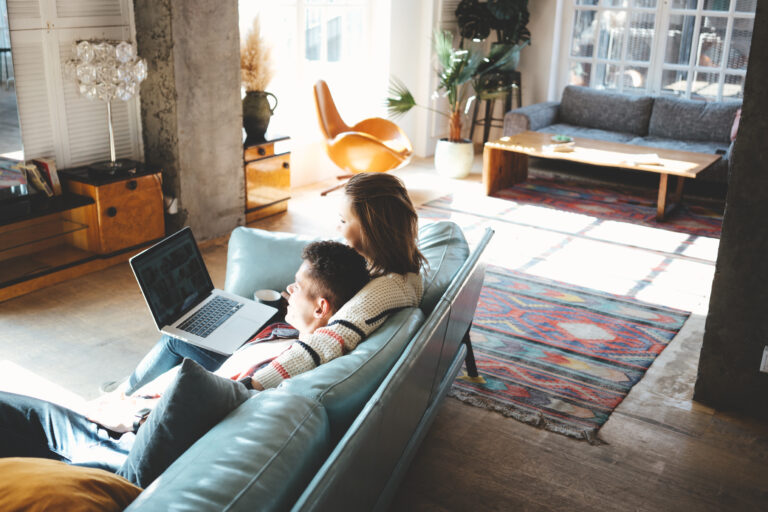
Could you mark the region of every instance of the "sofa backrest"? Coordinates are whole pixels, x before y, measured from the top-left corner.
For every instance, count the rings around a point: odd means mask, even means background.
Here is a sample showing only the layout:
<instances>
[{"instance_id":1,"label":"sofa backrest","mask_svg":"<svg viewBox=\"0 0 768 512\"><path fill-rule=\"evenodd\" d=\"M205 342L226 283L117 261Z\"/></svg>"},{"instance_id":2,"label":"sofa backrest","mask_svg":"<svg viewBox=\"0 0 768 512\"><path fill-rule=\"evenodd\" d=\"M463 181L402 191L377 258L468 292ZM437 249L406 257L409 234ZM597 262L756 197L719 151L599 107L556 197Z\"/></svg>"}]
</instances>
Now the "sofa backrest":
<instances>
[{"instance_id":1,"label":"sofa backrest","mask_svg":"<svg viewBox=\"0 0 768 512\"><path fill-rule=\"evenodd\" d=\"M559 117L560 122L573 125L638 135L642 136L647 135L654 98L650 96L633 95L609 92L576 86L567 86L564 90L560 106Z\"/></svg>"},{"instance_id":2,"label":"sofa backrest","mask_svg":"<svg viewBox=\"0 0 768 512\"><path fill-rule=\"evenodd\" d=\"M257 394L242 404L192 446L157 479L140 494L127 510L150 511L184 510L207 511L221 511L286 510L298 497L331 451L329 422L325 410L317 401L280 390L271 389Z\"/></svg>"},{"instance_id":3,"label":"sofa backrest","mask_svg":"<svg viewBox=\"0 0 768 512\"><path fill-rule=\"evenodd\" d=\"M296 272L302 262L301 254L304 247L319 238L309 237L287 233L265 231L241 226L234 229L229 239L226 271L225 290L240 296L252 299L254 290L263 289L282 290L293 281Z\"/></svg>"},{"instance_id":4,"label":"sofa backrest","mask_svg":"<svg viewBox=\"0 0 768 512\"><path fill-rule=\"evenodd\" d=\"M670 97L657 97L654 102L649 125L649 135L658 137L682 140L707 141L729 143L731 130L735 118L736 112L742 105L741 101L711 102Z\"/></svg>"},{"instance_id":5,"label":"sofa backrest","mask_svg":"<svg viewBox=\"0 0 768 512\"><path fill-rule=\"evenodd\" d=\"M419 230L418 247L427 260L429 265L422 272L424 287L421 309L428 315L432 311L461 266L466 260L469 254L469 246L459 226L449 221L440 221L422 226Z\"/></svg>"},{"instance_id":6,"label":"sofa backrest","mask_svg":"<svg viewBox=\"0 0 768 512\"><path fill-rule=\"evenodd\" d=\"M390 316L383 325L362 342L350 353L322 365L312 370L283 381L280 385L279 389L316 400L324 406L329 416L332 443L338 441L395 363L424 321L424 315L419 308L407 308Z\"/></svg>"}]
</instances>

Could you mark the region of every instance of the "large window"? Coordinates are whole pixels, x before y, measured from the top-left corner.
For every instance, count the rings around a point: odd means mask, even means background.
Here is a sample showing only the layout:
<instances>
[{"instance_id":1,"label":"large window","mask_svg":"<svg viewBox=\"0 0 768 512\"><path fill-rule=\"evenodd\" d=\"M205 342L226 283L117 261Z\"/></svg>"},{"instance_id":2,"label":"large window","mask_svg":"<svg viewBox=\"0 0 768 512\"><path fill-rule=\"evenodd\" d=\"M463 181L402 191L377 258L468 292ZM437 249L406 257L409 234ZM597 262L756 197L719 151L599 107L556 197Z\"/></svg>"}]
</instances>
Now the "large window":
<instances>
[{"instance_id":1,"label":"large window","mask_svg":"<svg viewBox=\"0 0 768 512\"><path fill-rule=\"evenodd\" d=\"M742 97L757 0L568 0L566 24L571 27L567 41L568 49L563 60L565 83L627 92L671 94L691 98L722 99Z\"/></svg>"}]
</instances>

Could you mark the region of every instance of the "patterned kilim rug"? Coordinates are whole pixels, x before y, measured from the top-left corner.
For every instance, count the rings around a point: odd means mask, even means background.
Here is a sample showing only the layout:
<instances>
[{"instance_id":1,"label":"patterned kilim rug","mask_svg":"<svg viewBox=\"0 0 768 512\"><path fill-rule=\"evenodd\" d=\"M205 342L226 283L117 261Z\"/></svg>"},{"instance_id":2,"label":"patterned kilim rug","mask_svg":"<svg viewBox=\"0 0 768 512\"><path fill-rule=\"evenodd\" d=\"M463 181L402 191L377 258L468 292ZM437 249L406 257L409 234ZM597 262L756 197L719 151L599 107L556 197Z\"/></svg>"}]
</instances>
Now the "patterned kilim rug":
<instances>
[{"instance_id":1,"label":"patterned kilim rug","mask_svg":"<svg viewBox=\"0 0 768 512\"><path fill-rule=\"evenodd\" d=\"M513 216L520 205L530 204L583 214L599 218L622 221L699 236L719 238L722 224L722 215L715 211L700 206L688 205L684 203L671 212L662 224L656 221L656 191L640 192L619 186L597 185L554 178L529 177L527 181L497 192L494 196L510 200L509 209L497 216L503 220L505 215ZM472 213L483 213L457 208L451 196L445 196L429 202L423 206Z\"/></svg>"},{"instance_id":2,"label":"patterned kilim rug","mask_svg":"<svg viewBox=\"0 0 768 512\"><path fill-rule=\"evenodd\" d=\"M484 407L555 432L597 443L596 432L683 325L690 313L538 277L489 265L471 331L478 370L485 383L478 383L458 377L448 395L478 406Z\"/></svg>"}]
</instances>

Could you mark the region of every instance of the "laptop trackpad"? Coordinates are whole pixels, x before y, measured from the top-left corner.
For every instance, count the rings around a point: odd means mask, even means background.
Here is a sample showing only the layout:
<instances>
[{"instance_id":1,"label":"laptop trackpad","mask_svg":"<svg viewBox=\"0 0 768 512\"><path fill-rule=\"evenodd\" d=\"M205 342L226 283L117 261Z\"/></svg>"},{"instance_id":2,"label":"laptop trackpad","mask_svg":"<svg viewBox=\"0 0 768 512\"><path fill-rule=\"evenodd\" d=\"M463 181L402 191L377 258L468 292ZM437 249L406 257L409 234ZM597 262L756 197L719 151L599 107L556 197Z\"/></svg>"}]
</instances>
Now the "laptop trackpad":
<instances>
[{"instance_id":1,"label":"laptop trackpad","mask_svg":"<svg viewBox=\"0 0 768 512\"><path fill-rule=\"evenodd\" d=\"M217 339L225 340L227 347L222 347L227 354L233 352L252 337L261 328L261 323L249 319L241 315L232 318L215 331L217 335Z\"/></svg>"}]
</instances>

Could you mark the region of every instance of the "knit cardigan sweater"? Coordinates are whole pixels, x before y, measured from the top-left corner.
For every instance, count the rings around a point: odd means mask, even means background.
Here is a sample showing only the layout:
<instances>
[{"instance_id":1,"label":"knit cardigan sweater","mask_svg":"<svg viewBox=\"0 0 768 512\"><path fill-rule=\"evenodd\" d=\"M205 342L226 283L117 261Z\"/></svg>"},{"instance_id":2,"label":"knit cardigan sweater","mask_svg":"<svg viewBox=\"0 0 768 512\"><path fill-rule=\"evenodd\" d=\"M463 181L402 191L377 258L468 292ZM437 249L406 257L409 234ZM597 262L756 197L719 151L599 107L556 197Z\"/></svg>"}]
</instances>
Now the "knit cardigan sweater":
<instances>
[{"instance_id":1,"label":"knit cardigan sweater","mask_svg":"<svg viewBox=\"0 0 768 512\"><path fill-rule=\"evenodd\" d=\"M265 389L275 387L286 379L312 369L354 349L362 339L378 328L390 314L406 307L414 307L419 305L423 292L423 283L420 275L416 273L400 274L392 273L373 279L332 316L327 326L316 329L307 339L299 340L268 365L254 373L253 380L258 381Z\"/></svg>"}]
</instances>

